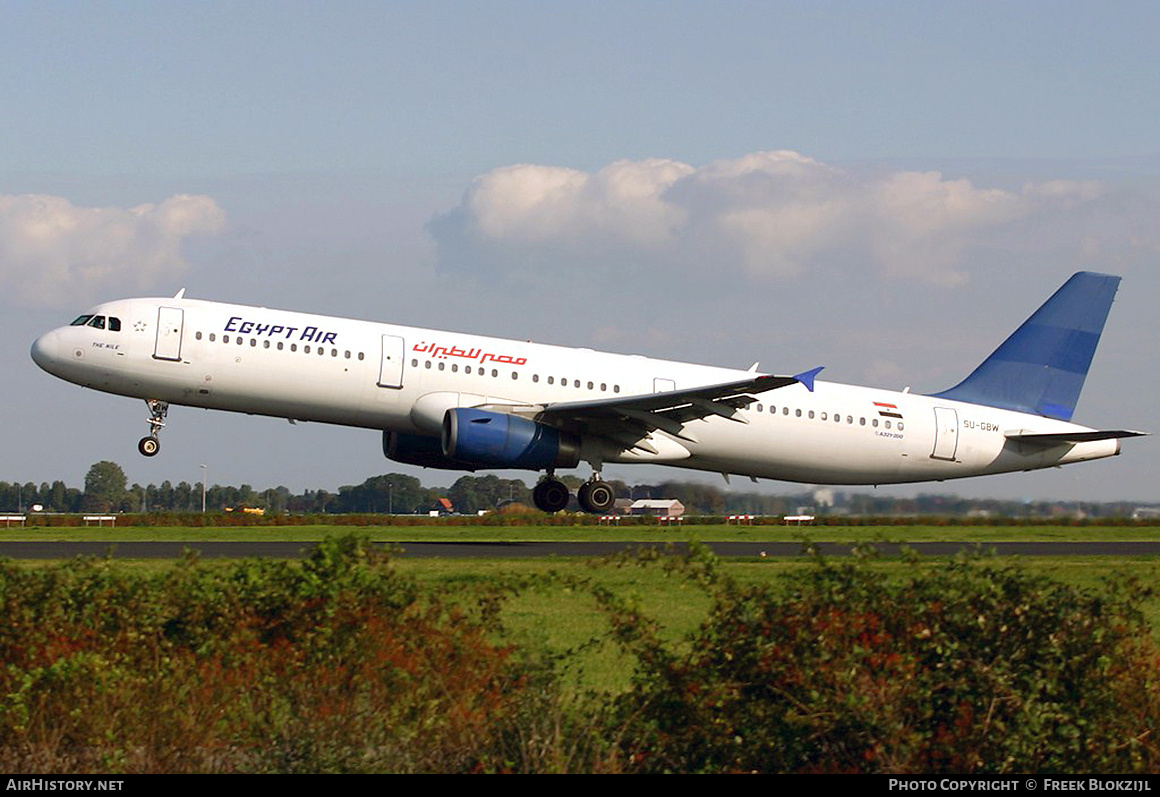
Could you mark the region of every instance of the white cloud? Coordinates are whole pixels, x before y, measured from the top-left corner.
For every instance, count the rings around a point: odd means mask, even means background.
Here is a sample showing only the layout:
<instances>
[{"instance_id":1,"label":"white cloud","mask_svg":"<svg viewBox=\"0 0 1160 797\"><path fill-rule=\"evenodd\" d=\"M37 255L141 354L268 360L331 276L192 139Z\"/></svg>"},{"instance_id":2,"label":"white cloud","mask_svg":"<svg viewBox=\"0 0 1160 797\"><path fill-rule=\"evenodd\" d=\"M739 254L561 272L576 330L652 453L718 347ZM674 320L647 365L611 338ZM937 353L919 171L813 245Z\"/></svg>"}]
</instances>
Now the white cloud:
<instances>
[{"instance_id":1,"label":"white cloud","mask_svg":"<svg viewBox=\"0 0 1160 797\"><path fill-rule=\"evenodd\" d=\"M1065 212L1100 199L1104 189L1098 182L1057 180L1027 185L1018 191L979 187L966 179L948 179L938 172L901 171L867 176L850 173L789 150L754 153L697 167L670 160L617 161L592 174L569 168L525 164L499 168L475 178L457 208L436 217L430 224L442 267L517 280L529 277L546 282L578 273L675 278L732 277L759 282L791 279L809 271L869 268L888 278L904 278L939 285L956 285L966 280L964 258L973 247L995 245L997 232L1030 218Z\"/></svg>"},{"instance_id":2,"label":"white cloud","mask_svg":"<svg viewBox=\"0 0 1160 797\"><path fill-rule=\"evenodd\" d=\"M108 290L130 291L146 288L181 273L187 266L181 254L181 244L188 236L218 232L225 226L225 213L207 196L175 195L158 204L144 204L129 209L77 207L63 197L43 195L0 195L0 286L8 298L40 306L62 306L90 301Z\"/></svg>"}]
</instances>

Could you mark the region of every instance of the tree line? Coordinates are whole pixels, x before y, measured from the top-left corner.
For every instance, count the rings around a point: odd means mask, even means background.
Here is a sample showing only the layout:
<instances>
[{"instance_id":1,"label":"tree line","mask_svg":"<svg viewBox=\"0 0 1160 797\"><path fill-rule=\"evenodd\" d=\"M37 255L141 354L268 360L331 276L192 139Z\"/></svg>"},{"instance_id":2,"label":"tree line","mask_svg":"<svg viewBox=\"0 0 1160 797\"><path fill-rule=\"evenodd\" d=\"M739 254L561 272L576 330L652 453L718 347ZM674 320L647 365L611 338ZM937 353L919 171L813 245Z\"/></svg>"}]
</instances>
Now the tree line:
<instances>
[{"instance_id":1,"label":"tree line","mask_svg":"<svg viewBox=\"0 0 1160 797\"><path fill-rule=\"evenodd\" d=\"M809 489L782 495L734 491L706 483L675 481L630 485L621 480L608 480L618 499L676 499L684 505L687 514L723 515L734 514L773 515L793 514L803 510L819 514L841 514L861 516L938 515L942 516L1047 517L1064 514L1104 517L1128 517L1139 504L1130 502L1104 503L1091 502L1015 501L964 498L943 494L924 494L908 497L826 491L824 498ZM532 507L531 486L520 479L504 479L493 474L461 476L450 487L427 487L415 476L392 472L370 477L360 484L339 487L336 492L310 488L296 494L283 485L259 490L250 485L206 485L203 507L210 512L257 507L269 513L318 514L370 513L415 514L441 508L440 498L449 501L454 512L465 514L501 509L512 504ZM89 468L83 489L68 487L62 480L38 484L0 481L0 512L24 512L38 506L45 512L197 512L203 508L202 484L184 481L145 485L129 483L122 468L112 461L100 461ZM583 481L572 475L561 478L574 491Z\"/></svg>"}]
</instances>

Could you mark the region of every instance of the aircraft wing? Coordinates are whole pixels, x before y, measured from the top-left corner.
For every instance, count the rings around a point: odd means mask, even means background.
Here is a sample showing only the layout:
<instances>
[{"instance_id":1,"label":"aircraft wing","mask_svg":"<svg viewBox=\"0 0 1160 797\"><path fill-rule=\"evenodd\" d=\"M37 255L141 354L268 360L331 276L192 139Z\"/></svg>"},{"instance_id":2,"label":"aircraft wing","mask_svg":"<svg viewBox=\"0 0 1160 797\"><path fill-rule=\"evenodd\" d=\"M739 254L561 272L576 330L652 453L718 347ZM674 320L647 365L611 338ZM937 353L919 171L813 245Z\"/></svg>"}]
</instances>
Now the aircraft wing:
<instances>
[{"instance_id":1,"label":"aircraft wing","mask_svg":"<svg viewBox=\"0 0 1160 797\"><path fill-rule=\"evenodd\" d=\"M652 431L660 430L687 441L696 443L696 438L683 426L690 421L718 415L741 423L749 423L738 411L756 401L755 394L800 383L812 391L814 379L821 367L793 376L760 375L729 382L639 395L565 402L506 409L521 414L531 414L537 421L565 430L604 437L626 449L637 448L655 453L656 449L645 440Z\"/></svg>"}]
</instances>

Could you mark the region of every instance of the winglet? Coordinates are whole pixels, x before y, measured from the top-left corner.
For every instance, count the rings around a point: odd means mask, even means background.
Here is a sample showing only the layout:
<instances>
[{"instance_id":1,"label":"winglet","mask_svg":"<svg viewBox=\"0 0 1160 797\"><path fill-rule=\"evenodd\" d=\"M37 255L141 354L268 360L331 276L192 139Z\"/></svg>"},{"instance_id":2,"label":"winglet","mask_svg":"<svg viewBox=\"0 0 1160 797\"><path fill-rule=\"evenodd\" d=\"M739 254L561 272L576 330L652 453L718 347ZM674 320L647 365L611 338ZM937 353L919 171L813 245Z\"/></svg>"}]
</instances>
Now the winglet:
<instances>
[{"instance_id":1,"label":"winglet","mask_svg":"<svg viewBox=\"0 0 1160 797\"><path fill-rule=\"evenodd\" d=\"M794 377L797 381L804 385L809 392L814 392L814 381L817 374L824 369L823 365L796 375Z\"/></svg>"},{"instance_id":2,"label":"winglet","mask_svg":"<svg viewBox=\"0 0 1160 797\"><path fill-rule=\"evenodd\" d=\"M186 289L187 288L183 287L175 294L174 299L182 299L184 296Z\"/></svg>"}]
</instances>

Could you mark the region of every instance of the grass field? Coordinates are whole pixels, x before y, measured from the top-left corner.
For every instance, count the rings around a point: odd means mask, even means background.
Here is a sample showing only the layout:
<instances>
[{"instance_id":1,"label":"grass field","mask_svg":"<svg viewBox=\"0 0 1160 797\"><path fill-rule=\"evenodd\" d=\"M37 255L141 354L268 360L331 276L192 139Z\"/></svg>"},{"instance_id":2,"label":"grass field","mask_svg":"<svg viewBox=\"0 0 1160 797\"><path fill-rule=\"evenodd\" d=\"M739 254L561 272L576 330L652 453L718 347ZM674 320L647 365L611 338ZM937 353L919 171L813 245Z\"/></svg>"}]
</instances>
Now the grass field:
<instances>
[{"instance_id":1,"label":"grass field","mask_svg":"<svg viewBox=\"0 0 1160 797\"><path fill-rule=\"evenodd\" d=\"M23 540L76 540L99 541L143 540L201 541L317 541L327 537L355 533L380 541L654 541L659 542L701 540L726 541L796 541L807 540L833 542L880 541L922 542L1075 541L1109 540L1160 541L1160 526L1069 526L1047 525L1008 526L948 525L844 526L759 526L691 525L675 528L651 526L496 526L492 525L368 526L289 525L285 526L170 527L128 526L118 528L45 526L0 528L0 542Z\"/></svg>"}]
</instances>

